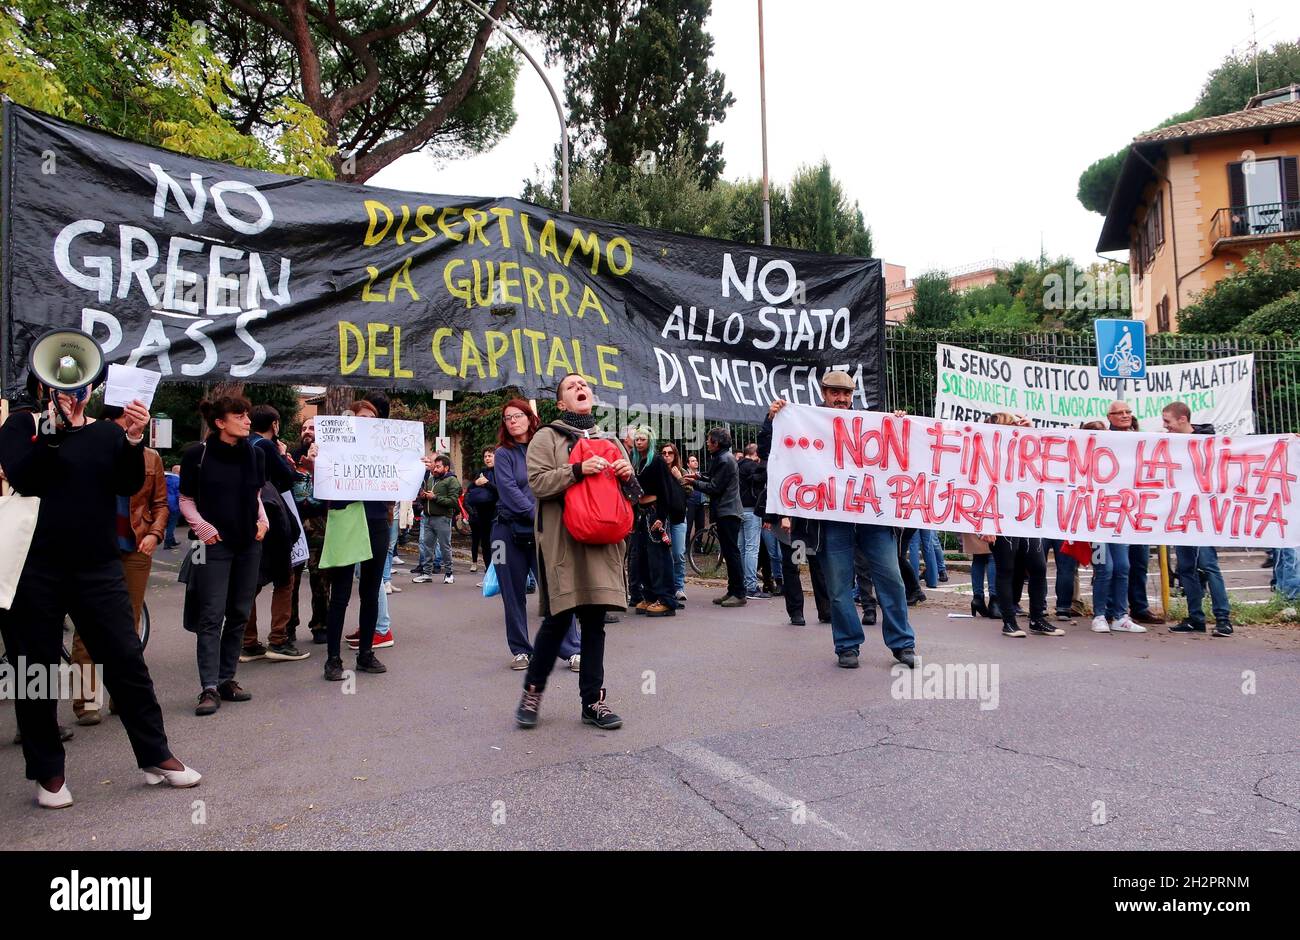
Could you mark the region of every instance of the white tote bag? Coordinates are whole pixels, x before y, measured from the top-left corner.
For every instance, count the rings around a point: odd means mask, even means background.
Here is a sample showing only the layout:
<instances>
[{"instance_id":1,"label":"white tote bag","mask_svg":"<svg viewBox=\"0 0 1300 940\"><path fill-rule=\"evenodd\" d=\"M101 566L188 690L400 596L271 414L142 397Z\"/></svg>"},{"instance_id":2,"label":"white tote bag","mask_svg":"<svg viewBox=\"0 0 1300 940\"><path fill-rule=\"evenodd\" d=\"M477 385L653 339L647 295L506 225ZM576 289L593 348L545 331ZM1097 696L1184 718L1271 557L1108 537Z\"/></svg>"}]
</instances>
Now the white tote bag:
<instances>
[{"instance_id":1,"label":"white tote bag","mask_svg":"<svg viewBox=\"0 0 1300 940\"><path fill-rule=\"evenodd\" d=\"M37 521L40 501L38 497L28 497L12 492L7 495L0 496L0 609L10 609L30 547Z\"/></svg>"}]
</instances>

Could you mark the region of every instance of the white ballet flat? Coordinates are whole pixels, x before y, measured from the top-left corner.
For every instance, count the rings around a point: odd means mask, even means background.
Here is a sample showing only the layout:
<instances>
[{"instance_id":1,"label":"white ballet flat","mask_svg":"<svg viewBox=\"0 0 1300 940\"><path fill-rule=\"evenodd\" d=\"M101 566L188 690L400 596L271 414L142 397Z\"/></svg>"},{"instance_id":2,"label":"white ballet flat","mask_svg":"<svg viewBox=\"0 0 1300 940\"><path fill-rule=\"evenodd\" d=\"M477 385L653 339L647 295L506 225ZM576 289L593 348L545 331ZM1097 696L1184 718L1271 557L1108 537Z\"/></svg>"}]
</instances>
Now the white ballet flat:
<instances>
[{"instance_id":1,"label":"white ballet flat","mask_svg":"<svg viewBox=\"0 0 1300 940\"><path fill-rule=\"evenodd\" d=\"M142 768L147 785L155 785L165 783L175 788L189 788L198 785L202 778L200 773L184 765L182 770L169 770L158 767L152 767Z\"/></svg>"},{"instance_id":2,"label":"white ballet flat","mask_svg":"<svg viewBox=\"0 0 1300 940\"><path fill-rule=\"evenodd\" d=\"M39 807L47 809L59 809L68 807L73 804L73 798L65 781L59 791L51 793L38 783L37 788L37 800Z\"/></svg>"}]
</instances>

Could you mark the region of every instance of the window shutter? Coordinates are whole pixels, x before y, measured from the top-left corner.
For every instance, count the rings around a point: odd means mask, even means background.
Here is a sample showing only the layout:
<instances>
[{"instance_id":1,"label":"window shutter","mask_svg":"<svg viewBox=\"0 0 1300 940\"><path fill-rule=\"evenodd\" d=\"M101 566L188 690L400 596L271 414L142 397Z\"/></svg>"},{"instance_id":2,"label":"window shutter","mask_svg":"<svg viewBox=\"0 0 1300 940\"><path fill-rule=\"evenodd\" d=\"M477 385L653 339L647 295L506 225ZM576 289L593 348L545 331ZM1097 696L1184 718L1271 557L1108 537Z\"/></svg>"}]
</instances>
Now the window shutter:
<instances>
[{"instance_id":1,"label":"window shutter","mask_svg":"<svg viewBox=\"0 0 1300 940\"><path fill-rule=\"evenodd\" d=\"M1155 221L1155 240L1157 245L1163 245L1165 238L1165 232L1163 218L1163 192L1157 192L1156 197L1156 201L1153 208L1156 214Z\"/></svg>"},{"instance_id":2,"label":"window shutter","mask_svg":"<svg viewBox=\"0 0 1300 940\"><path fill-rule=\"evenodd\" d=\"M1245 206L1246 202L1245 184L1243 171L1241 163L1233 163L1228 165L1229 185L1231 208L1237 208Z\"/></svg>"},{"instance_id":3,"label":"window shutter","mask_svg":"<svg viewBox=\"0 0 1300 940\"><path fill-rule=\"evenodd\" d=\"M1297 157L1285 157L1281 159L1282 166L1283 188L1283 201L1288 203L1300 201L1300 178L1298 180Z\"/></svg>"}]
</instances>

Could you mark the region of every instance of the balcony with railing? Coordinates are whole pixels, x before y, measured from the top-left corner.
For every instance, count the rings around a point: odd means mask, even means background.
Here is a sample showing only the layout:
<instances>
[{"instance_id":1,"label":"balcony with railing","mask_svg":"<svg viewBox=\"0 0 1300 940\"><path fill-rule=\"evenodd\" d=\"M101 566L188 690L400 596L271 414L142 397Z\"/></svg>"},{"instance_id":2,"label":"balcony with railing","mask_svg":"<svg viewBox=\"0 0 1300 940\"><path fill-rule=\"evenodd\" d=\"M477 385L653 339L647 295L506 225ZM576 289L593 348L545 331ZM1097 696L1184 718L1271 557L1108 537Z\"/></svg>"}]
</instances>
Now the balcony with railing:
<instances>
[{"instance_id":1,"label":"balcony with railing","mask_svg":"<svg viewBox=\"0 0 1300 940\"><path fill-rule=\"evenodd\" d=\"M1300 201L1291 201L1222 208L1213 215L1211 227L1211 243L1216 250L1224 243L1231 244L1278 240L1300 236Z\"/></svg>"}]
</instances>

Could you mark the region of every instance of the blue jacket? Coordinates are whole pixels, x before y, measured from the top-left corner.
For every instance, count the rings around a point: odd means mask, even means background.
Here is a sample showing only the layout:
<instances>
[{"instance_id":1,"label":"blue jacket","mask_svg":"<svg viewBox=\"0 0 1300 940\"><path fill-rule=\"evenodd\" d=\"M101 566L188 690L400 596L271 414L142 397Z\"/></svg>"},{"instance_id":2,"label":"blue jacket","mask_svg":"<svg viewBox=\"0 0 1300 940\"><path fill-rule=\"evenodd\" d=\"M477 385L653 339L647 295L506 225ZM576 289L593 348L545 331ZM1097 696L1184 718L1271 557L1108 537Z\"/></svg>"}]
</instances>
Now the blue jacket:
<instances>
[{"instance_id":1,"label":"blue jacket","mask_svg":"<svg viewBox=\"0 0 1300 940\"><path fill-rule=\"evenodd\" d=\"M498 447L495 452L494 480L498 497L497 516L503 522L527 522L531 524L535 517L536 501L529 485L526 444L512 447Z\"/></svg>"},{"instance_id":2,"label":"blue jacket","mask_svg":"<svg viewBox=\"0 0 1300 940\"><path fill-rule=\"evenodd\" d=\"M179 474L169 472L164 475L168 502L169 512L175 517L179 512L179 493L180 481Z\"/></svg>"}]
</instances>

